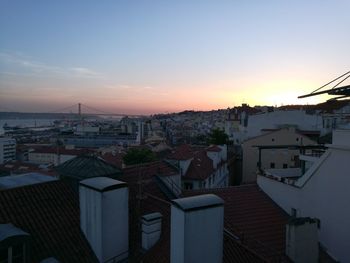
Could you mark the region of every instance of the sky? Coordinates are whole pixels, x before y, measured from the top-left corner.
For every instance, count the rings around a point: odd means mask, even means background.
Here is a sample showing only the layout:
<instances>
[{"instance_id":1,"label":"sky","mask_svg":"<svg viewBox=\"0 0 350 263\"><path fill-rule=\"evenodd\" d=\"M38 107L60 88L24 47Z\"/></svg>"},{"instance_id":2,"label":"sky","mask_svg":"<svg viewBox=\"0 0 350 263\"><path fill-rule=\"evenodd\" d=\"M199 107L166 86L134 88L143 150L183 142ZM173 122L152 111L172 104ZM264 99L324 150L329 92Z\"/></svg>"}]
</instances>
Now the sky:
<instances>
[{"instance_id":1,"label":"sky","mask_svg":"<svg viewBox=\"0 0 350 263\"><path fill-rule=\"evenodd\" d=\"M43 1L31 0L0 0L0 110L11 110L29 112L42 112L53 111L79 102L106 112L137 114L164 113L186 110L209 110L237 106L241 104L261 105L311 104L325 101L328 96L320 96L297 100L297 96L309 93L334 78L350 70L349 34L350 16L350 0L264 0L235 1L215 0L150 0L146 1L120 0L107 1L77 0Z\"/></svg>"}]
</instances>

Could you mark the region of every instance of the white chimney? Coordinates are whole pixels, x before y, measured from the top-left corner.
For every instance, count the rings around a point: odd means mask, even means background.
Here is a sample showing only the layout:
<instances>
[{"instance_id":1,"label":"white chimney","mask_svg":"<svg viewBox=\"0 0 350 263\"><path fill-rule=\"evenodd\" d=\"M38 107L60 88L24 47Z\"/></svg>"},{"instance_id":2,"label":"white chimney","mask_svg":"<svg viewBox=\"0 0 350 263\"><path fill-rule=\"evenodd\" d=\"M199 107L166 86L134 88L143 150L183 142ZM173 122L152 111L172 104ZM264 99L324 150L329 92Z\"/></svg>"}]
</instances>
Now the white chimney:
<instances>
[{"instance_id":1,"label":"white chimney","mask_svg":"<svg viewBox=\"0 0 350 263\"><path fill-rule=\"evenodd\" d=\"M286 228L286 253L289 258L294 262L301 263L317 263L319 254L318 235L318 220L310 218L294 218L288 221Z\"/></svg>"},{"instance_id":2,"label":"white chimney","mask_svg":"<svg viewBox=\"0 0 350 263\"><path fill-rule=\"evenodd\" d=\"M194 262L209 263L221 263L223 258L223 233L224 213L223 200L217 196L212 194L207 194L198 196L191 197L172 200L171 213L171 263L190 263Z\"/></svg>"},{"instance_id":3,"label":"white chimney","mask_svg":"<svg viewBox=\"0 0 350 263\"><path fill-rule=\"evenodd\" d=\"M159 239L161 234L162 219L162 215L160 213L156 212L157 213L153 213L142 216L142 248L146 250L150 249Z\"/></svg>"},{"instance_id":4,"label":"white chimney","mask_svg":"<svg viewBox=\"0 0 350 263\"><path fill-rule=\"evenodd\" d=\"M129 229L128 224L128 189L126 183L106 177L96 177L81 181L79 186L80 204L80 218L81 228L99 261L104 262L108 261L115 262L128 258L128 233Z\"/></svg>"}]
</instances>

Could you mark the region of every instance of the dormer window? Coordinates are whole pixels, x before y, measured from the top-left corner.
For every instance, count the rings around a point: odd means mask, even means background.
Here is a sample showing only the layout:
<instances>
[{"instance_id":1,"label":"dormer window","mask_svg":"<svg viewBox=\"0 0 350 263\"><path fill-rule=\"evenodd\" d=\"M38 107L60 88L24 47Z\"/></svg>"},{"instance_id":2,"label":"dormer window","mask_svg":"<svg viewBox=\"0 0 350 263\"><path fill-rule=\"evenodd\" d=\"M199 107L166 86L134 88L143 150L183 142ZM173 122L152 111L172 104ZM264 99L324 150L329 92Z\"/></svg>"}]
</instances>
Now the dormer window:
<instances>
[{"instance_id":1,"label":"dormer window","mask_svg":"<svg viewBox=\"0 0 350 263\"><path fill-rule=\"evenodd\" d=\"M23 263L28 262L28 248L29 234L11 224L0 224L0 263Z\"/></svg>"}]
</instances>

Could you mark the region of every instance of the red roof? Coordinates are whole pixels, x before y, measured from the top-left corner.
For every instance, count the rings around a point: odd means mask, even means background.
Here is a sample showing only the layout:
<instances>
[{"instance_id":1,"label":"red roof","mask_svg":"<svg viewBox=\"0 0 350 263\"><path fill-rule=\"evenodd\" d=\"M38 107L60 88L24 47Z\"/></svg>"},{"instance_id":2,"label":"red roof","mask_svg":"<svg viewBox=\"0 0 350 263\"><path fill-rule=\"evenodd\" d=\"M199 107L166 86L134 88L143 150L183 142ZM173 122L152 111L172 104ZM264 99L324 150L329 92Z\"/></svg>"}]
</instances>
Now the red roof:
<instances>
[{"instance_id":1,"label":"red roof","mask_svg":"<svg viewBox=\"0 0 350 263\"><path fill-rule=\"evenodd\" d=\"M188 160L192 158L193 156L193 150L190 145L186 144L185 144L178 147L173 151L171 153L167 158L173 160Z\"/></svg>"},{"instance_id":2,"label":"red roof","mask_svg":"<svg viewBox=\"0 0 350 263\"><path fill-rule=\"evenodd\" d=\"M169 170L167 163L165 167L163 162L154 162L156 163L147 164L140 166L125 168L122 175L117 178L128 183L129 191L129 227L130 259L136 262L153 263L166 263L170 262L170 228L171 206L169 201L155 180L155 175L157 175L160 167L161 174ZM148 251L144 254L140 254L140 230L139 217L145 214L159 211L163 215L162 222L162 230L160 240ZM233 257L237 263L253 262L265 262L260 256L244 245L229 237L225 236L224 241L224 263L232 262ZM136 197L140 195L140 189L142 192L142 198L139 203ZM137 183L141 180L141 186Z\"/></svg>"},{"instance_id":3,"label":"red roof","mask_svg":"<svg viewBox=\"0 0 350 263\"><path fill-rule=\"evenodd\" d=\"M122 153L113 154L111 153L106 153L100 157L102 157L106 162L115 166L121 169L123 165L123 156L126 154Z\"/></svg>"},{"instance_id":4,"label":"red roof","mask_svg":"<svg viewBox=\"0 0 350 263\"><path fill-rule=\"evenodd\" d=\"M63 147L61 147L57 150L57 147L51 146L41 146L39 147L34 147L34 153L50 153L57 154L57 151L61 154L72 155L77 155L77 156L82 154L94 152L92 150L88 149L67 149Z\"/></svg>"},{"instance_id":5,"label":"red roof","mask_svg":"<svg viewBox=\"0 0 350 263\"><path fill-rule=\"evenodd\" d=\"M185 175L184 176L185 179L198 180L204 180L208 178L214 171L213 165L213 161L207 155L205 151L202 151L195 153L190 165Z\"/></svg>"},{"instance_id":6,"label":"red roof","mask_svg":"<svg viewBox=\"0 0 350 263\"><path fill-rule=\"evenodd\" d=\"M179 171L173 166L169 164L164 161L155 161L157 162L145 163L147 164L129 166L127 167L122 170L123 178L129 181L131 177L132 178L136 180L137 180L140 171L142 173L142 177L154 177L155 175L164 176L169 176L179 174Z\"/></svg>"},{"instance_id":7,"label":"red roof","mask_svg":"<svg viewBox=\"0 0 350 263\"><path fill-rule=\"evenodd\" d=\"M225 218L225 228L238 236L243 240L243 244L253 250L258 254L269 260L273 261L277 259L285 253L285 226L289 216L279 207L256 185L244 185L215 189L198 190L185 192L183 196L190 196L209 193L216 194L224 200Z\"/></svg>"},{"instance_id":8,"label":"red roof","mask_svg":"<svg viewBox=\"0 0 350 263\"><path fill-rule=\"evenodd\" d=\"M31 234L33 240L32 247L33 262L37 262L46 257L54 257L63 262L94 262L95 258L91 249L79 227L79 212L78 195L72 191L71 186L62 181L45 183L0 191L0 223L12 223L16 226ZM261 255L270 259L275 259L275 250L284 253L284 226L288 216L280 209L255 185L232 187L210 190L186 192L186 196L208 193L214 193L225 200L225 228L241 237L240 241L226 235L224 237L224 263L233 262L263 262ZM128 183L129 191L129 242L130 262L159 263L166 263L170 261L170 204L166 196L161 189L155 175L174 173L172 167L163 162L157 162L135 167L125 168L123 174L117 178ZM141 239L140 218L144 213L159 212L163 215L161 237L154 247L144 254L140 249ZM266 247L271 247L271 253ZM264 242L264 246L258 242Z\"/></svg>"},{"instance_id":9,"label":"red roof","mask_svg":"<svg viewBox=\"0 0 350 263\"><path fill-rule=\"evenodd\" d=\"M10 223L31 235L31 250L30 252L31 262L39 262L44 259L52 256L61 262L96 262L94 254L80 229L79 206L77 196L68 184L60 180L51 182L27 186L0 191L0 223Z\"/></svg>"}]
</instances>

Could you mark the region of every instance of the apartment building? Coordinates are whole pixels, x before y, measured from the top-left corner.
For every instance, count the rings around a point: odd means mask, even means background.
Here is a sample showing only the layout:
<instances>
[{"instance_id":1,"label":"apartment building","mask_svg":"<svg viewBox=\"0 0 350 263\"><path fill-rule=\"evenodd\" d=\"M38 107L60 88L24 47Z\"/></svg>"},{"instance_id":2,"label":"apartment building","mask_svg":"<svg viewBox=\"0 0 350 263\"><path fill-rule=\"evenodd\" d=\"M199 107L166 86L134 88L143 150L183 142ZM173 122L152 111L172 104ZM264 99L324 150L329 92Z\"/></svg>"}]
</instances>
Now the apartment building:
<instances>
[{"instance_id":1,"label":"apartment building","mask_svg":"<svg viewBox=\"0 0 350 263\"><path fill-rule=\"evenodd\" d=\"M179 168L181 173L182 189L204 189L215 188L228 186L229 178L227 163L227 145L213 145L207 148L203 147L198 147L187 145L182 145L174 150L166 159L171 163Z\"/></svg>"},{"instance_id":2,"label":"apartment building","mask_svg":"<svg viewBox=\"0 0 350 263\"><path fill-rule=\"evenodd\" d=\"M305 136L302 132L295 129L295 127L287 127L282 129L264 131L264 134L244 141L242 145L243 156L242 163L242 183L249 183L256 182L256 177L258 166L262 169L271 168L280 168L284 169L297 166L296 161L300 151L296 149L289 149L289 146L295 146L316 145L316 142ZM265 149L261 149L263 145ZM260 154L262 150L264 154Z\"/></svg>"},{"instance_id":3,"label":"apartment building","mask_svg":"<svg viewBox=\"0 0 350 263\"><path fill-rule=\"evenodd\" d=\"M319 241L321 245L333 258L334 262L350 262L350 230L349 226L350 218L350 211L348 208L348 201L350 197L349 185L350 185L349 169L350 157L350 130L335 130L333 133L333 140L332 144L328 145L328 149L324 154L319 157L315 156L301 155L300 158L311 164L302 172L292 169L286 169L282 171L279 169L272 169L264 170L258 175L257 182L260 188L286 212L295 217L310 217L318 219L318 229Z\"/></svg>"},{"instance_id":4,"label":"apartment building","mask_svg":"<svg viewBox=\"0 0 350 263\"><path fill-rule=\"evenodd\" d=\"M16 158L16 141L15 139L3 137L4 138L0 138L0 164L2 164L8 161L17 159Z\"/></svg>"}]
</instances>

